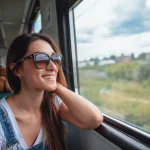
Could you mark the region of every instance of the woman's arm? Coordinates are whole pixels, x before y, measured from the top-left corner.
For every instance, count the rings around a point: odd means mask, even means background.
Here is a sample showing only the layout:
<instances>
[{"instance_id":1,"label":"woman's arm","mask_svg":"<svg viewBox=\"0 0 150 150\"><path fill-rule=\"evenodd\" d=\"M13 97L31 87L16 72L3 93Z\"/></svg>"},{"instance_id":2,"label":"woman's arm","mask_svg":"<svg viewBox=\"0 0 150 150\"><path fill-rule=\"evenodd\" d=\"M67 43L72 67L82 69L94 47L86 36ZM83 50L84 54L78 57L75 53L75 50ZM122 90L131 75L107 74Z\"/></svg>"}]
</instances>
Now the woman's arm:
<instances>
[{"instance_id":1,"label":"woman's arm","mask_svg":"<svg viewBox=\"0 0 150 150\"><path fill-rule=\"evenodd\" d=\"M64 103L60 106L59 112L61 119L69 122L80 128L85 129L94 129L100 125L100 124L103 120L103 116L97 107L89 101L81 96L69 90L60 84L58 83L57 89L56 89L55 93L61 98Z\"/></svg>"}]
</instances>

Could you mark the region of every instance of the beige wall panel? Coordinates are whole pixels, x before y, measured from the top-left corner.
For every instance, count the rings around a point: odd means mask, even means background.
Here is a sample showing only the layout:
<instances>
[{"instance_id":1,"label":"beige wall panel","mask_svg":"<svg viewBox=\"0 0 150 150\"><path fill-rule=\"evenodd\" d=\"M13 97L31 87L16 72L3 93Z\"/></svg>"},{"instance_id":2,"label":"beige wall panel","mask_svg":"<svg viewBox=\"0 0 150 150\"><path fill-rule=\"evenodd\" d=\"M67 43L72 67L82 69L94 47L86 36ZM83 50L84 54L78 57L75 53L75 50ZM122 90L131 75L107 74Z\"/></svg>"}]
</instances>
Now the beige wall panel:
<instances>
[{"instance_id":1,"label":"beige wall panel","mask_svg":"<svg viewBox=\"0 0 150 150\"><path fill-rule=\"evenodd\" d=\"M54 39L57 44L59 44L58 31L57 19L56 6L55 0L40 0L41 11L42 23L42 27L43 33L45 33L51 35L53 39Z\"/></svg>"}]
</instances>

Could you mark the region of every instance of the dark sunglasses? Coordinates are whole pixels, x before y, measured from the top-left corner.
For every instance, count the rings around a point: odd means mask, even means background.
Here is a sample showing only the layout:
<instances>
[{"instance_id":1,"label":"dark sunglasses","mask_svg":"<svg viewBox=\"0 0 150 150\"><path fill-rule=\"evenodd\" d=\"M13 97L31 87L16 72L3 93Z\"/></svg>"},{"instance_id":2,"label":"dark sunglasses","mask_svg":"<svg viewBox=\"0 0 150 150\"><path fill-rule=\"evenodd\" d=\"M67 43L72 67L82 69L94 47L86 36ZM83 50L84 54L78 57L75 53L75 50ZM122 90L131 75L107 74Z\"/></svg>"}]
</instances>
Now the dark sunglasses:
<instances>
[{"instance_id":1,"label":"dark sunglasses","mask_svg":"<svg viewBox=\"0 0 150 150\"><path fill-rule=\"evenodd\" d=\"M41 69L42 69L46 68L49 64L51 60L57 67L58 69L61 65L62 61L62 55L57 53L55 53L51 56L50 56L45 53L39 52L37 52L33 54L23 58L24 59L20 59L16 64L13 70L13 72L17 64L25 60L27 60L31 58L33 58L34 62L36 68Z\"/></svg>"}]
</instances>

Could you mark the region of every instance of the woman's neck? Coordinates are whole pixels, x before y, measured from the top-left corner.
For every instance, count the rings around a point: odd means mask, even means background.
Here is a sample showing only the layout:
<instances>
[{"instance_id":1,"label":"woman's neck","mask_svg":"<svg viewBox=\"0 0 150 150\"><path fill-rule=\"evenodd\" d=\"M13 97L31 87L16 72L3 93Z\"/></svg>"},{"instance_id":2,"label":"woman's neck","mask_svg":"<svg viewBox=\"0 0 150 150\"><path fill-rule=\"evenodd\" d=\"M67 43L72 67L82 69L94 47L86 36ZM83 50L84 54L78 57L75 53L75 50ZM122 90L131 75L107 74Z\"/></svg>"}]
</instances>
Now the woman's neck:
<instances>
[{"instance_id":1,"label":"woman's neck","mask_svg":"<svg viewBox=\"0 0 150 150\"><path fill-rule=\"evenodd\" d=\"M42 102L44 91L36 92L38 91L33 91L21 90L18 94L14 94L13 97L13 99L17 106L29 112L34 112L40 110L40 107Z\"/></svg>"}]
</instances>

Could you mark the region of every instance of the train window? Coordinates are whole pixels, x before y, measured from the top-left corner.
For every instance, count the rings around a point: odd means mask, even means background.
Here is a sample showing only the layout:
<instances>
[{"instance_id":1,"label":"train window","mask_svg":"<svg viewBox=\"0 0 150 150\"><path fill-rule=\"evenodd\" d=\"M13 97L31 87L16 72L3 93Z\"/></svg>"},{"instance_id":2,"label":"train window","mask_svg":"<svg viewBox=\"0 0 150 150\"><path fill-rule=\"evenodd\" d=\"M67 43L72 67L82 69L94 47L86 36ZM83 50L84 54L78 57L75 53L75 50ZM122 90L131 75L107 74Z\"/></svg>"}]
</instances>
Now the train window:
<instances>
[{"instance_id":1,"label":"train window","mask_svg":"<svg viewBox=\"0 0 150 150\"><path fill-rule=\"evenodd\" d=\"M39 33L40 32L42 28L41 19L41 14L39 10L39 13L38 13L34 23L33 24L33 32Z\"/></svg>"},{"instance_id":2,"label":"train window","mask_svg":"<svg viewBox=\"0 0 150 150\"><path fill-rule=\"evenodd\" d=\"M80 83L80 90L82 95L90 100L98 106L103 112L135 126L145 131L150 132L150 116L149 118L150 110L150 18L150 0L145 1L141 0L136 1L124 0L100 0L102 1L94 0L83 0L74 10L76 39L78 62L79 77Z\"/></svg>"}]
</instances>

